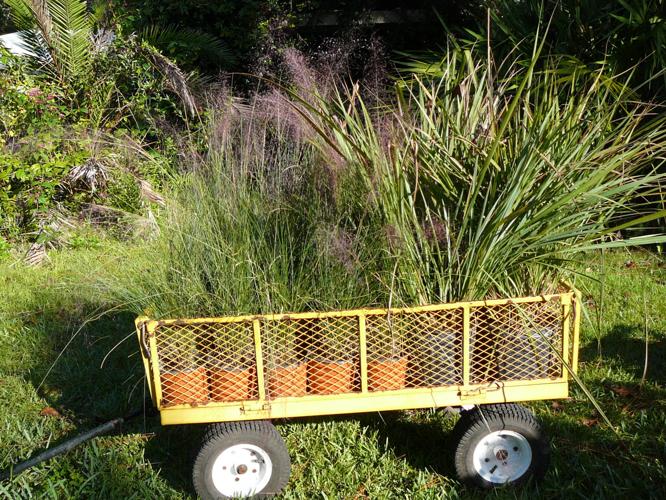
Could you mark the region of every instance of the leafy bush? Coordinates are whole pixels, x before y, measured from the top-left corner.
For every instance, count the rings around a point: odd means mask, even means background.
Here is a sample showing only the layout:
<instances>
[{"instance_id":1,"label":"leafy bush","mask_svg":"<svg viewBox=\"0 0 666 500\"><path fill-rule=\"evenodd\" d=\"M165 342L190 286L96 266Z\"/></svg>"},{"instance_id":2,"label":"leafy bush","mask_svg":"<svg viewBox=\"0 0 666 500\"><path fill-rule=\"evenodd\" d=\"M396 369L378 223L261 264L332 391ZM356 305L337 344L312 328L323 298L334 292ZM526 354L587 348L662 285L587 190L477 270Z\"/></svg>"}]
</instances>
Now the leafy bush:
<instances>
[{"instance_id":1,"label":"leafy bush","mask_svg":"<svg viewBox=\"0 0 666 500\"><path fill-rule=\"evenodd\" d=\"M104 33L97 33L96 44L91 41L95 22L80 0L53 0L48 15L21 0L11 2L17 22L26 28L38 21L50 20L61 34L42 34L43 48L35 31L28 41L40 58L15 58L4 52L0 53L0 64L4 65L0 78L0 135L4 140L0 147L0 234L15 236L34 232L48 222L48 213L54 208L77 211L82 205L94 201L102 201L122 210L137 211L141 206L138 182L143 178L157 185L164 174L164 162L148 160L142 148L125 148L116 137L124 137L128 133L152 141L163 134L155 124L157 120L184 116L172 93L167 90L167 78L155 67L155 61L161 61L159 54L135 39L103 38ZM133 157L122 165L115 165L121 155L114 147ZM185 78L176 68L171 68L178 78ZM101 175L102 186L93 178ZM109 131L117 135L103 138Z\"/></svg>"},{"instance_id":2,"label":"leafy bush","mask_svg":"<svg viewBox=\"0 0 666 500\"><path fill-rule=\"evenodd\" d=\"M643 85L642 94L649 98L658 97L662 99L666 97L666 75L662 71L666 66L666 2L662 0L623 0L615 3L602 0L519 0L489 0L495 28L491 38L496 45L503 46L504 52L508 53L518 48L528 56L536 40L549 23L550 27L546 33L546 51L553 54L572 56L589 65L595 65L600 61L609 66L613 74L617 75L624 71L634 73L632 80L636 86Z\"/></svg>"},{"instance_id":3,"label":"leafy bush","mask_svg":"<svg viewBox=\"0 0 666 500\"><path fill-rule=\"evenodd\" d=\"M8 218L37 208L46 206L52 197L60 180L68 172L68 165L60 162L36 163L26 164L16 157L3 155L0 159L3 165L0 177L2 184L1 198L4 216Z\"/></svg>"},{"instance_id":4,"label":"leafy bush","mask_svg":"<svg viewBox=\"0 0 666 500\"><path fill-rule=\"evenodd\" d=\"M142 53L141 43L135 39L118 36L108 48L94 59L92 70L94 78L86 84L82 103L91 126L97 129L112 130L123 129L135 136L143 136L160 137L160 130L154 123L168 119L175 121L186 120L187 116L176 96L168 90L168 81Z\"/></svg>"},{"instance_id":5,"label":"leafy bush","mask_svg":"<svg viewBox=\"0 0 666 500\"><path fill-rule=\"evenodd\" d=\"M0 74L0 136L10 142L17 138L36 133L43 128L49 129L60 128L66 117L71 111L62 102L62 93L57 86L46 83L37 79L23 68L18 61L8 56L3 57L0 52L0 62L4 67Z\"/></svg>"},{"instance_id":6,"label":"leafy bush","mask_svg":"<svg viewBox=\"0 0 666 500\"><path fill-rule=\"evenodd\" d=\"M162 111L159 104L170 101L165 95L169 93L181 100L187 114L196 115L196 104L189 88L188 76L146 41L138 41L134 34L124 38L121 31L115 33L100 24L101 15L89 11L85 0L46 0L43 6L24 0L6 0L12 11L12 18L28 51L22 58L35 76L45 83L58 86L63 97L63 104L76 110L96 128L105 125L108 129L136 113L140 124L147 113L145 107Z\"/></svg>"}]
</instances>

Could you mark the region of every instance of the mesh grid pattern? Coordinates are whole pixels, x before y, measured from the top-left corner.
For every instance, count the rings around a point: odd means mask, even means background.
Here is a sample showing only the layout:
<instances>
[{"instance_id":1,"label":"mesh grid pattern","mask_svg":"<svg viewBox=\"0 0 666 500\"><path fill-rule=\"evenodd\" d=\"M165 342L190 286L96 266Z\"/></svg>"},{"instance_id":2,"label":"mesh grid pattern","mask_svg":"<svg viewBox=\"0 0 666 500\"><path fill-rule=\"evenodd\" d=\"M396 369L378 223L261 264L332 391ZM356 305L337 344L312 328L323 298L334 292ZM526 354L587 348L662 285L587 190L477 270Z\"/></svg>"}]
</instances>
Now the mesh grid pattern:
<instances>
[{"instance_id":1,"label":"mesh grid pattern","mask_svg":"<svg viewBox=\"0 0 666 500\"><path fill-rule=\"evenodd\" d=\"M163 326L158 328L156 338L164 406L188 403L204 404L210 401L236 401L258 399L258 393L252 322L242 322L240 323L200 323Z\"/></svg>"},{"instance_id":2,"label":"mesh grid pattern","mask_svg":"<svg viewBox=\"0 0 666 500\"><path fill-rule=\"evenodd\" d=\"M498 306L473 308L471 314L470 337L470 383L485 383L499 380L504 381L555 378L560 376L562 367L557 355L553 352L553 348L560 352L562 348L562 309L559 302L552 301L543 303L509 304Z\"/></svg>"},{"instance_id":3,"label":"mesh grid pattern","mask_svg":"<svg viewBox=\"0 0 666 500\"><path fill-rule=\"evenodd\" d=\"M284 396L301 396L307 394L336 394L360 391L358 316L351 317L307 319L285 319L278 321L262 321L262 348L266 373L267 398L272 398Z\"/></svg>"},{"instance_id":4,"label":"mesh grid pattern","mask_svg":"<svg viewBox=\"0 0 666 500\"><path fill-rule=\"evenodd\" d=\"M370 391L400 389L406 387L435 387L462 383L462 362L463 314L461 308L443 311L393 314L367 317L366 326L368 361L368 386Z\"/></svg>"},{"instance_id":5,"label":"mesh grid pattern","mask_svg":"<svg viewBox=\"0 0 666 500\"><path fill-rule=\"evenodd\" d=\"M258 317L263 365L264 388L267 399L361 392L361 350L360 315L365 316L367 388L371 392L463 385L463 368L464 308L458 308L414 312L409 310L350 312L335 316L304 318L298 316ZM245 318L228 322L182 321L159 323L154 332L157 350L162 391L162 406L255 400L259 399L253 320ZM481 384L493 382L558 378L562 373L562 363L552 349L562 352L562 305L558 297L547 302L539 301L518 304L476 305L470 308L469 355L469 383Z\"/></svg>"}]
</instances>

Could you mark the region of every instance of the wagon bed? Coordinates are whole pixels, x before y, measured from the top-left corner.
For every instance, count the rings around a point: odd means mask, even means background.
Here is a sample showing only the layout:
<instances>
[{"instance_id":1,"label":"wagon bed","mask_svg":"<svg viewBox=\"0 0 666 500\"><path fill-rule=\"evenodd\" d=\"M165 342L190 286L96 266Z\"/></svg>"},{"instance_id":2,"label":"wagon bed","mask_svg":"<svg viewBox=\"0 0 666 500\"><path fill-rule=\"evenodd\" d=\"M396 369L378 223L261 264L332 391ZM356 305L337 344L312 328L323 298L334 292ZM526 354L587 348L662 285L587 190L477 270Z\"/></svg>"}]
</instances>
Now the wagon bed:
<instances>
[{"instance_id":1,"label":"wagon bed","mask_svg":"<svg viewBox=\"0 0 666 500\"><path fill-rule=\"evenodd\" d=\"M209 318L153 320L144 316L136 319L136 326L151 395L164 425L268 419L404 409L446 407L563 398L568 396L569 369L576 370L580 313L578 292L570 291L550 295L432 305L407 308L369 309Z\"/></svg>"}]
</instances>

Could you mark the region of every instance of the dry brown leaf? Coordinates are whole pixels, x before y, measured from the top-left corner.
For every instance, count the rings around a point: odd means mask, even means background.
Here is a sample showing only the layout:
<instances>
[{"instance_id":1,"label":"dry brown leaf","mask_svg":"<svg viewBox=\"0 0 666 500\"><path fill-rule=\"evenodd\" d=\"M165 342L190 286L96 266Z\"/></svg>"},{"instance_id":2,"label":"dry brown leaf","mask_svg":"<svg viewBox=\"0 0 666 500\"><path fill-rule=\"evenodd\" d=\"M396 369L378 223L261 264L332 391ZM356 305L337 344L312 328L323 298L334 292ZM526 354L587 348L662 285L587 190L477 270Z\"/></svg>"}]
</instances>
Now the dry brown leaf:
<instances>
[{"instance_id":1,"label":"dry brown leaf","mask_svg":"<svg viewBox=\"0 0 666 500\"><path fill-rule=\"evenodd\" d=\"M584 426L591 427L598 425L599 421L597 418L583 418L581 421L581 422Z\"/></svg>"},{"instance_id":2,"label":"dry brown leaf","mask_svg":"<svg viewBox=\"0 0 666 500\"><path fill-rule=\"evenodd\" d=\"M44 407L40 412L41 417L42 416L51 417L61 418L61 414L55 409L47 406L48 407Z\"/></svg>"},{"instance_id":3,"label":"dry brown leaf","mask_svg":"<svg viewBox=\"0 0 666 500\"><path fill-rule=\"evenodd\" d=\"M616 394L622 397L636 397L636 388L620 385L613 385L609 388Z\"/></svg>"},{"instance_id":4,"label":"dry brown leaf","mask_svg":"<svg viewBox=\"0 0 666 500\"><path fill-rule=\"evenodd\" d=\"M563 411L564 407L564 405L558 401L553 401L551 405L552 410L558 412Z\"/></svg>"}]
</instances>

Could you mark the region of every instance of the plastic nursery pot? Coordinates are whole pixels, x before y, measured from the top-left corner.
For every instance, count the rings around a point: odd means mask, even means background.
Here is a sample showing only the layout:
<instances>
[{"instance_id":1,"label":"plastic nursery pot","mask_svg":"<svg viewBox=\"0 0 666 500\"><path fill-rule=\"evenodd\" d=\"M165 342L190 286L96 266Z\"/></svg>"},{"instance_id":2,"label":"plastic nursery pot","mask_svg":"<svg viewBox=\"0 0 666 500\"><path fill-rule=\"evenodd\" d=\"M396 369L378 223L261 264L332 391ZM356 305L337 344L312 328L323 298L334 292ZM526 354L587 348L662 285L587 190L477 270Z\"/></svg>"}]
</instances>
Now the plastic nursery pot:
<instances>
[{"instance_id":1,"label":"plastic nursery pot","mask_svg":"<svg viewBox=\"0 0 666 500\"><path fill-rule=\"evenodd\" d=\"M164 372L161 377L162 401L164 405L171 405L201 403L206 403L209 399L208 379L204 368L199 368L174 372Z\"/></svg>"},{"instance_id":2,"label":"plastic nursery pot","mask_svg":"<svg viewBox=\"0 0 666 500\"><path fill-rule=\"evenodd\" d=\"M297 363L287 366L270 368L267 370L268 392L270 398L304 396L307 391L307 363Z\"/></svg>"},{"instance_id":3,"label":"plastic nursery pot","mask_svg":"<svg viewBox=\"0 0 666 500\"><path fill-rule=\"evenodd\" d=\"M410 359L407 376L407 384L411 387L423 387L444 386L462 382L462 366L461 361L462 337L458 332L445 330L427 333L423 337L419 348Z\"/></svg>"},{"instance_id":4,"label":"plastic nursery pot","mask_svg":"<svg viewBox=\"0 0 666 500\"><path fill-rule=\"evenodd\" d=\"M368 361L367 367L368 381L368 389L371 391L381 391L398 390L404 388L406 384L407 362L407 357L399 358L387 358L372 360Z\"/></svg>"},{"instance_id":5,"label":"plastic nursery pot","mask_svg":"<svg viewBox=\"0 0 666 500\"><path fill-rule=\"evenodd\" d=\"M253 394L254 372L253 368L249 367L245 368L228 368L217 366L208 370L209 378L211 399L218 402L229 401L235 401L251 399Z\"/></svg>"},{"instance_id":6,"label":"plastic nursery pot","mask_svg":"<svg viewBox=\"0 0 666 500\"><path fill-rule=\"evenodd\" d=\"M544 379L557 375L556 366L556 359L550 347L552 340L556 336L556 332L550 328L541 328L524 331L519 330L502 332L498 335L497 363L498 377L504 380L519 380Z\"/></svg>"},{"instance_id":7,"label":"plastic nursery pot","mask_svg":"<svg viewBox=\"0 0 666 500\"><path fill-rule=\"evenodd\" d=\"M308 377L308 386L310 394L335 394L352 392L353 388L354 372L354 366L353 362L349 360L341 361L332 361L310 360L307 367Z\"/></svg>"}]
</instances>

